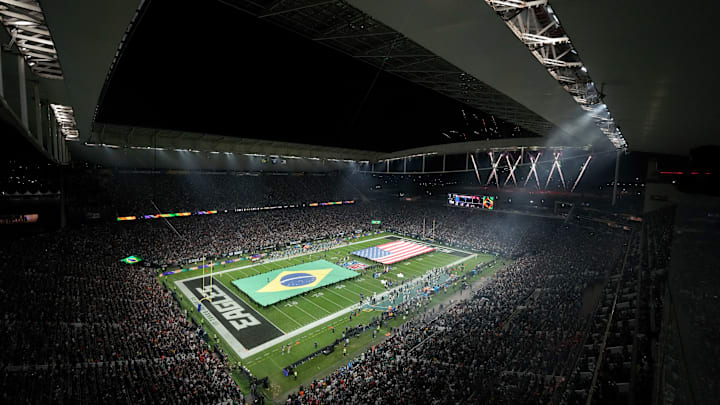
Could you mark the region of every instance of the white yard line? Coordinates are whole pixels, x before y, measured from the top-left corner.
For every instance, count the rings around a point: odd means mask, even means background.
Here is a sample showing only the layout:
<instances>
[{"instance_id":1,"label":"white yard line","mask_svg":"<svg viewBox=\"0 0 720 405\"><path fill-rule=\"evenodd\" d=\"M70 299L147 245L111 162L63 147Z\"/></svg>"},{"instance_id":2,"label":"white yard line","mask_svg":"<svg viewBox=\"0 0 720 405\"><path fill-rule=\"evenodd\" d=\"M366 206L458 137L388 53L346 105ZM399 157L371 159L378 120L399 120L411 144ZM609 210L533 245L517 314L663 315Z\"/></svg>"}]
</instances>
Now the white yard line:
<instances>
[{"instance_id":1,"label":"white yard line","mask_svg":"<svg viewBox=\"0 0 720 405\"><path fill-rule=\"evenodd\" d=\"M354 290L349 286L346 285L345 290L347 290L357 295L358 298L357 298L359 301L359 297L361 294L365 295L361 292L357 292L359 291ZM352 286L355 287L357 286Z\"/></svg>"},{"instance_id":2,"label":"white yard line","mask_svg":"<svg viewBox=\"0 0 720 405\"><path fill-rule=\"evenodd\" d=\"M322 307L305 297L301 295L300 297L304 299L317 307L323 310L324 312L329 313L331 312Z\"/></svg>"},{"instance_id":3,"label":"white yard line","mask_svg":"<svg viewBox=\"0 0 720 405\"><path fill-rule=\"evenodd\" d=\"M293 307L297 307L298 308L295 308L301 311L310 317L311 319L315 320L319 319L315 316L314 316L300 307L299 305Z\"/></svg>"},{"instance_id":4,"label":"white yard line","mask_svg":"<svg viewBox=\"0 0 720 405\"><path fill-rule=\"evenodd\" d=\"M325 287L321 287L323 288L335 295L343 299L344 300L349 300L350 302L354 302L354 300L352 300L331 290L330 287L326 286ZM342 306L341 305L336 303L336 305ZM330 300L331 302L335 303L334 301Z\"/></svg>"},{"instance_id":5,"label":"white yard line","mask_svg":"<svg viewBox=\"0 0 720 405\"><path fill-rule=\"evenodd\" d=\"M328 298L323 294L320 298L322 298L326 300L328 302L335 306L339 306L341 309L343 306L333 301Z\"/></svg>"},{"instance_id":6,"label":"white yard line","mask_svg":"<svg viewBox=\"0 0 720 405\"><path fill-rule=\"evenodd\" d=\"M371 294L374 292L372 291L367 289L359 285L359 282L352 286L355 287L360 288L360 289L365 291Z\"/></svg>"},{"instance_id":7,"label":"white yard line","mask_svg":"<svg viewBox=\"0 0 720 405\"><path fill-rule=\"evenodd\" d=\"M274 305L273 307L286 317L294 322L299 325L302 326L302 324L297 321L293 318L291 317L283 311L282 311L278 305ZM280 329L280 330L284 332L284 330Z\"/></svg>"}]
</instances>

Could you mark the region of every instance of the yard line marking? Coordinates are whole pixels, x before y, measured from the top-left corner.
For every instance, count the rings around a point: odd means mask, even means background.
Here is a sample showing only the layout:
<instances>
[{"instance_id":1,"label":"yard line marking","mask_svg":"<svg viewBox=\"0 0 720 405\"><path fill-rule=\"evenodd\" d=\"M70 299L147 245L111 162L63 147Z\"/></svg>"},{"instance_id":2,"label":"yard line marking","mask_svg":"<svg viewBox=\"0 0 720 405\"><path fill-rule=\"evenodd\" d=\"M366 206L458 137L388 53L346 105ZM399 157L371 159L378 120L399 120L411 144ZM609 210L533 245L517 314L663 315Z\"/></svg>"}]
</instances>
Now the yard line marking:
<instances>
[{"instance_id":1,"label":"yard line marking","mask_svg":"<svg viewBox=\"0 0 720 405\"><path fill-rule=\"evenodd\" d=\"M359 299L359 295L361 295L361 293L357 291L350 288L350 286L346 286L347 289L358 295L358 299Z\"/></svg>"},{"instance_id":2,"label":"yard line marking","mask_svg":"<svg viewBox=\"0 0 720 405\"><path fill-rule=\"evenodd\" d=\"M327 287L322 287L335 295L339 296L339 297L354 303L355 301L341 295L338 295L340 294L334 292ZM332 302L341 307L343 306L339 304L338 304L331 300L330 301Z\"/></svg>"},{"instance_id":3,"label":"yard line marking","mask_svg":"<svg viewBox=\"0 0 720 405\"><path fill-rule=\"evenodd\" d=\"M304 299L317 307L328 313L330 313L331 312L322 307L305 297L301 295L300 297Z\"/></svg>"},{"instance_id":4,"label":"yard line marking","mask_svg":"<svg viewBox=\"0 0 720 405\"><path fill-rule=\"evenodd\" d=\"M298 306L294 306L298 309L310 317L314 320L317 320L318 318L309 313L303 309L302 310L301 306L297 305Z\"/></svg>"},{"instance_id":5,"label":"yard line marking","mask_svg":"<svg viewBox=\"0 0 720 405\"><path fill-rule=\"evenodd\" d=\"M331 300L323 295L323 296L320 297L322 298L329 302L333 305L336 306L340 306L338 307L343 308L343 306Z\"/></svg>"},{"instance_id":6,"label":"yard line marking","mask_svg":"<svg viewBox=\"0 0 720 405\"><path fill-rule=\"evenodd\" d=\"M302 325L293 318L288 315L283 311L278 307L280 306L274 305L273 308L274 308L284 315L289 319L296 323L298 325L302 327Z\"/></svg>"},{"instance_id":7,"label":"yard line marking","mask_svg":"<svg viewBox=\"0 0 720 405\"><path fill-rule=\"evenodd\" d=\"M365 291L366 291L371 294L374 292L372 291L367 289L359 285L359 282L356 282L352 285L355 287L357 287Z\"/></svg>"}]
</instances>

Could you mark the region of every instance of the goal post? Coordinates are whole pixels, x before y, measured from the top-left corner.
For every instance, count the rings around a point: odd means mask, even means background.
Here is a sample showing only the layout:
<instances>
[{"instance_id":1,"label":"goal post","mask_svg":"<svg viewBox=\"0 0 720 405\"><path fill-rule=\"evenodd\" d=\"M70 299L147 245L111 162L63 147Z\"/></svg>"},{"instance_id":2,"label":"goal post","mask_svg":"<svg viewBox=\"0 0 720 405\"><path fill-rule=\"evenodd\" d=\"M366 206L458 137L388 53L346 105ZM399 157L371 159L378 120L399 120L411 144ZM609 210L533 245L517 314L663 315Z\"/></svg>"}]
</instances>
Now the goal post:
<instances>
[{"instance_id":1,"label":"goal post","mask_svg":"<svg viewBox=\"0 0 720 405\"><path fill-rule=\"evenodd\" d=\"M205 257L203 257L202 267L201 268L202 274L203 296L200 301L206 300L212 302L213 281L213 277L214 263L210 263L210 264L206 269L205 262ZM207 280L206 273L209 274L209 280Z\"/></svg>"}]
</instances>

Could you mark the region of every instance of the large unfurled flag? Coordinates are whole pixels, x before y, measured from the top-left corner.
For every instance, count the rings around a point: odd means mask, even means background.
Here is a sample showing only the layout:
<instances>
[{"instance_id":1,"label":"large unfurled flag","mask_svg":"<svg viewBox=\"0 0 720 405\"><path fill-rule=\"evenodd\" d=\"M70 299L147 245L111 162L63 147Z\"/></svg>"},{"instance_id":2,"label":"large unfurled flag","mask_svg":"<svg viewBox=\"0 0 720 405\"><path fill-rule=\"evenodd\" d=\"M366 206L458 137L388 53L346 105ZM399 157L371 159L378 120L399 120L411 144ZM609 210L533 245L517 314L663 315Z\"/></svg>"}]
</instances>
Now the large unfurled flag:
<instances>
[{"instance_id":1,"label":"large unfurled flag","mask_svg":"<svg viewBox=\"0 0 720 405\"><path fill-rule=\"evenodd\" d=\"M434 251L434 248L402 240L387 243L353 252L357 256L363 257L382 264L391 264L414 257L418 255Z\"/></svg>"},{"instance_id":2,"label":"large unfurled flag","mask_svg":"<svg viewBox=\"0 0 720 405\"><path fill-rule=\"evenodd\" d=\"M287 299L314 289L327 286L359 276L358 272L344 268L324 260L319 260L286 268L274 270L249 277L232 281L232 284L260 305L265 306Z\"/></svg>"},{"instance_id":3,"label":"large unfurled flag","mask_svg":"<svg viewBox=\"0 0 720 405\"><path fill-rule=\"evenodd\" d=\"M333 269L331 267L326 269L321 269L294 271L283 271L277 275L274 279L264 286L256 291L259 293L272 292L278 292L299 289L316 287Z\"/></svg>"}]
</instances>

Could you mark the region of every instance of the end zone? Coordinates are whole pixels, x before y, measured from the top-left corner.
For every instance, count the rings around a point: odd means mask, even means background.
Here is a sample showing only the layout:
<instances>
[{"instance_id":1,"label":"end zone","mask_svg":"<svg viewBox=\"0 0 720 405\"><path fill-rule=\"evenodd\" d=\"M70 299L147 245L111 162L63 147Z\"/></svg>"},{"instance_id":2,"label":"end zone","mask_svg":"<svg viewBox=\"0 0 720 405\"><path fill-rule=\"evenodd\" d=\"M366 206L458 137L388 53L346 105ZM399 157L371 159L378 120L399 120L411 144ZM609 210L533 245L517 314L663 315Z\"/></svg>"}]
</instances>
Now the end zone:
<instances>
[{"instance_id":1,"label":"end zone","mask_svg":"<svg viewBox=\"0 0 720 405\"><path fill-rule=\"evenodd\" d=\"M240 357L244 358L248 355L248 351L268 341L284 335L285 333L231 292L216 279L212 286L207 285L203 287L202 278L182 280L176 283L184 295L189 298L195 309L200 304L200 311L219 335L223 337ZM212 302L205 300L201 302L201 298L212 295Z\"/></svg>"}]
</instances>

